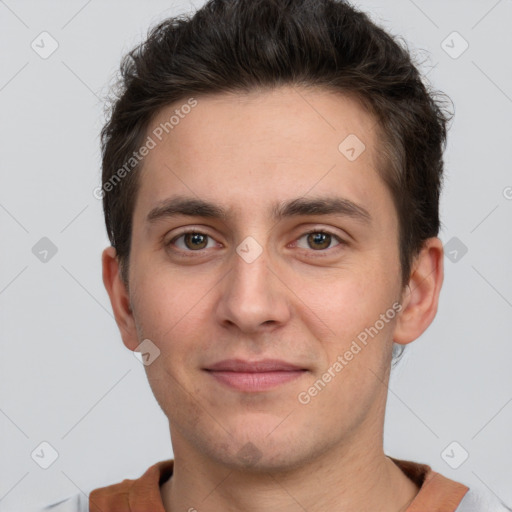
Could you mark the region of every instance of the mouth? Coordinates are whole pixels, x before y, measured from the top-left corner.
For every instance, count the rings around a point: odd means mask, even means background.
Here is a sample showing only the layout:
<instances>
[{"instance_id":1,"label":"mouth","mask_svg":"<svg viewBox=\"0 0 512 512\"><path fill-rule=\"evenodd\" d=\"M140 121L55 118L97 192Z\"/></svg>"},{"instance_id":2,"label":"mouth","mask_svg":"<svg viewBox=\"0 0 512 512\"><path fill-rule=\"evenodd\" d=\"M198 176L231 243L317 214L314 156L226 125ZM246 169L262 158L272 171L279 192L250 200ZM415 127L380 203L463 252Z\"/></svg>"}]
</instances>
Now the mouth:
<instances>
[{"instance_id":1,"label":"mouth","mask_svg":"<svg viewBox=\"0 0 512 512\"><path fill-rule=\"evenodd\" d=\"M299 366L279 360L272 359L268 359L257 361L248 361L237 359L231 359L218 362L204 369L211 377L221 384L241 392L259 392L269 390L293 381L304 375L308 370Z\"/></svg>"}]
</instances>

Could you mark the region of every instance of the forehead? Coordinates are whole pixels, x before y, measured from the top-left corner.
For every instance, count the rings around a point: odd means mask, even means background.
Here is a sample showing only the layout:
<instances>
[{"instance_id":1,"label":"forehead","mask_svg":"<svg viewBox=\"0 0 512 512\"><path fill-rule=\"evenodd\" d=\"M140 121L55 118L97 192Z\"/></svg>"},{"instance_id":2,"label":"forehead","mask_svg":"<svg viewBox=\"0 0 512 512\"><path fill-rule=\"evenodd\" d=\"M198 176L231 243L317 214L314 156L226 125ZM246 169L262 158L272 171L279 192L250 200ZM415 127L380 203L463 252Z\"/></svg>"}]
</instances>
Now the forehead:
<instances>
[{"instance_id":1,"label":"forehead","mask_svg":"<svg viewBox=\"0 0 512 512\"><path fill-rule=\"evenodd\" d=\"M146 160L151 160L161 155L158 149L171 148L176 159L181 157L198 159L209 151L214 157L223 147L230 150L226 157L239 158L242 152L257 147L264 155L291 157L289 150L294 144L299 150L295 158L310 156L320 159L319 151L313 152L315 146L320 150L331 149L330 153L338 156L340 142L349 135L356 135L368 150L362 155L364 160L371 160L374 156L374 133L376 125L375 119L366 111L355 97L319 88L304 88L283 86L272 90L252 91L248 93L221 93L204 95L194 98L195 107L189 108L190 99L185 98L159 110L148 128L148 134L153 136L158 144L157 151L152 151ZM304 146L305 138L309 143Z\"/></svg>"},{"instance_id":2,"label":"forehead","mask_svg":"<svg viewBox=\"0 0 512 512\"><path fill-rule=\"evenodd\" d=\"M222 201L226 209L263 208L268 199L268 208L275 210L275 202L295 199L309 194L322 195L338 191L355 203L375 204L375 193L384 193L383 184L376 171L378 163L375 119L352 97L317 88L307 89L289 86L270 90L196 96L194 108L183 107L192 104L188 98L161 109L150 123L146 136L151 137L155 144L145 159L141 171L136 211L146 213L171 195L185 195L218 203Z\"/></svg>"}]
</instances>

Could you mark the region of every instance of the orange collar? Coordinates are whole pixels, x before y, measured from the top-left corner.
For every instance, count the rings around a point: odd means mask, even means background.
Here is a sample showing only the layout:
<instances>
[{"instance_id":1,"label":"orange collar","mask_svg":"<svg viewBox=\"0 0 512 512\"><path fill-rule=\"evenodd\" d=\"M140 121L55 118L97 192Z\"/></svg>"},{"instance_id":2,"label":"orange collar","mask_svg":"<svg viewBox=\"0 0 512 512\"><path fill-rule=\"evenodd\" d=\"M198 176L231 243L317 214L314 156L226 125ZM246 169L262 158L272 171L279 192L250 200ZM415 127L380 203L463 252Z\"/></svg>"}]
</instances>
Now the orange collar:
<instances>
[{"instance_id":1,"label":"orange collar","mask_svg":"<svg viewBox=\"0 0 512 512\"><path fill-rule=\"evenodd\" d=\"M172 476L174 460L166 460L157 463L150 467L140 478L132 480L126 479L117 484L93 490L89 497L89 506L90 512L149 512L165 512L160 493L160 486ZM413 481L419 486L420 490L405 512L454 512L469 488L462 484L449 479L433 471L430 466L414 462L397 459L389 457Z\"/></svg>"}]
</instances>

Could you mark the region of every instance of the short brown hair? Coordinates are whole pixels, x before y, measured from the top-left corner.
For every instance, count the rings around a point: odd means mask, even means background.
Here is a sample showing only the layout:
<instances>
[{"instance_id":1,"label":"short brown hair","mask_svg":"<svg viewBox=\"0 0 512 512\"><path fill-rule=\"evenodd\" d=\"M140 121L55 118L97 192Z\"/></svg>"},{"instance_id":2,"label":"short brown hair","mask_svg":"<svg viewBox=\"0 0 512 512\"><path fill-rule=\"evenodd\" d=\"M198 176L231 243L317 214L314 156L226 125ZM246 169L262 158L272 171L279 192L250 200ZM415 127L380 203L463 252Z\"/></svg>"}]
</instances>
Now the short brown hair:
<instances>
[{"instance_id":1,"label":"short brown hair","mask_svg":"<svg viewBox=\"0 0 512 512\"><path fill-rule=\"evenodd\" d=\"M138 163L134 163L113 186L111 181L142 144L151 120L161 108L177 101L210 93L241 92L287 85L325 88L356 97L376 119L379 136L379 174L390 190L399 218L399 243L402 285L408 284L413 260L427 238L437 236L440 227L439 206L447 123L451 117L438 98L446 96L428 89L412 61L409 51L395 38L373 23L367 15L341 0L210 0L192 16L180 16L164 20L149 32L147 40L128 53L122 60L117 92L111 106L109 119L101 132L103 205L108 236L118 255L123 279L127 285L133 211L138 187Z\"/></svg>"}]
</instances>

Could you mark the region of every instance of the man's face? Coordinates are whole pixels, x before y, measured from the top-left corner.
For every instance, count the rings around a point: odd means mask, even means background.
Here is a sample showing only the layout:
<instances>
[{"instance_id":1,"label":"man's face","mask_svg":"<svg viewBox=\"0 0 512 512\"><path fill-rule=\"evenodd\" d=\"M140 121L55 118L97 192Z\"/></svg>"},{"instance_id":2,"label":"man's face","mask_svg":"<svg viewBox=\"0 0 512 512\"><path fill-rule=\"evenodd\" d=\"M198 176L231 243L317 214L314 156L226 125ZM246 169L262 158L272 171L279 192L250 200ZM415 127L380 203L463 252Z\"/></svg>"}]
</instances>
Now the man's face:
<instances>
[{"instance_id":1,"label":"man's face","mask_svg":"<svg viewBox=\"0 0 512 512\"><path fill-rule=\"evenodd\" d=\"M157 346L161 354L146 369L153 392L168 417L175 453L197 452L232 467L251 465L262 469L291 467L329 450L346 450L380 437L390 357L397 311L392 305L401 299L397 217L390 193L376 172L378 156L375 121L354 100L318 89L307 90L284 87L271 92L197 97L197 105L160 141L151 133L162 123L166 123L183 102L161 110L147 132L157 143L145 159L134 213L129 278L131 308L138 333L123 338L131 350L145 338ZM226 212L226 217L208 216L206 210L170 215L154 209L177 197L211 203ZM368 212L368 217L335 210L330 213L306 207L309 201L349 200ZM265 360L278 360L294 367L284 365L255 367L251 364ZM296 200L295 208L285 206Z\"/></svg>"}]
</instances>

